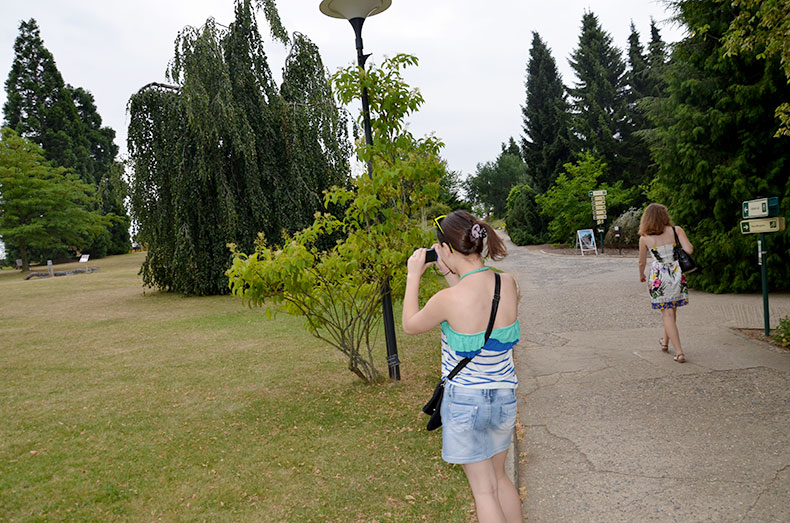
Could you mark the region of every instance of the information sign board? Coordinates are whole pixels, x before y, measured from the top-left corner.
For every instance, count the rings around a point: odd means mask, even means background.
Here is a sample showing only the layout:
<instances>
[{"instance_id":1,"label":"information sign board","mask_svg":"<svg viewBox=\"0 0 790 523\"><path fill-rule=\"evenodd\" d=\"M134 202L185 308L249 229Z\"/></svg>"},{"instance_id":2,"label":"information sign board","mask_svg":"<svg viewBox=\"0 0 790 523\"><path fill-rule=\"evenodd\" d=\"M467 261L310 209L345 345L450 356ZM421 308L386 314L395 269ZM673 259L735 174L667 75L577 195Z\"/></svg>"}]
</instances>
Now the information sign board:
<instances>
[{"instance_id":1,"label":"information sign board","mask_svg":"<svg viewBox=\"0 0 790 523\"><path fill-rule=\"evenodd\" d=\"M581 230L577 230L577 242L580 248L582 256L584 256L586 252L590 251L595 252L596 256L598 254L595 239L594 233L592 229L585 229Z\"/></svg>"},{"instance_id":2,"label":"information sign board","mask_svg":"<svg viewBox=\"0 0 790 523\"><path fill-rule=\"evenodd\" d=\"M742 207L742 217L745 219L779 216L779 202L778 197L771 197L769 198L762 198L743 202Z\"/></svg>"},{"instance_id":3,"label":"information sign board","mask_svg":"<svg viewBox=\"0 0 790 523\"><path fill-rule=\"evenodd\" d=\"M777 217L773 218L767 218L744 220L740 222L741 233L744 234L765 233L780 232L785 230L786 226L786 222L784 217Z\"/></svg>"}]
</instances>

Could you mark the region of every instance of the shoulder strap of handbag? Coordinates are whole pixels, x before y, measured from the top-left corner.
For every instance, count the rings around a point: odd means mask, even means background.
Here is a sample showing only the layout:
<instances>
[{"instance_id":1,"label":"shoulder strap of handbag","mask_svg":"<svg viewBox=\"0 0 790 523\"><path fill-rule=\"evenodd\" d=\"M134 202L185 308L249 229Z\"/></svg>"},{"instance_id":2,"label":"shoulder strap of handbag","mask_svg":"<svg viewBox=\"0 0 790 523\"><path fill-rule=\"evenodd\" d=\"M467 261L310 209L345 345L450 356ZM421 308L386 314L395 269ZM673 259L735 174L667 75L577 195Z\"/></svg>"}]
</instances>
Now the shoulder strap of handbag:
<instances>
[{"instance_id":1,"label":"shoulder strap of handbag","mask_svg":"<svg viewBox=\"0 0 790 523\"><path fill-rule=\"evenodd\" d=\"M681 247L678 236L676 231L675 226L672 226L673 232L674 234L675 244L677 247Z\"/></svg>"},{"instance_id":2,"label":"shoulder strap of handbag","mask_svg":"<svg viewBox=\"0 0 790 523\"><path fill-rule=\"evenodd\" d=\"M492 331L496 316L500 299L501 280L499 274L495 272L495 287L494 294L489 322L486 330L483 347L488 340ZM463 358L450 373L446 379L448 381L452 380L473 358Z\"/></svg>"}]
</instances>

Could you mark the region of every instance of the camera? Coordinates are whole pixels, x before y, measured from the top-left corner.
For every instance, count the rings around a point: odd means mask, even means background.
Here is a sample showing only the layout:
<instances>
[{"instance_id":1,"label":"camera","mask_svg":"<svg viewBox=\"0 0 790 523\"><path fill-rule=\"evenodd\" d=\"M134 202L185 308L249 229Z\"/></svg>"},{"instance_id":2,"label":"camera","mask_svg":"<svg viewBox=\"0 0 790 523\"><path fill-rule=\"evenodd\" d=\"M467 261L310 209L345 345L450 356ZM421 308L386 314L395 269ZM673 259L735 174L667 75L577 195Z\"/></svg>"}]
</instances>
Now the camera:
<instances>
[{"instance_id":1,"label":"camera","mask_svg":"<svg viewBox=\"0 0 790 523\"><path fill-rule=\"evenodd\" d=\"M430 248L426 250L425 264L437 261L437 254L434 248Z\"/></svg>"}]
</instances>

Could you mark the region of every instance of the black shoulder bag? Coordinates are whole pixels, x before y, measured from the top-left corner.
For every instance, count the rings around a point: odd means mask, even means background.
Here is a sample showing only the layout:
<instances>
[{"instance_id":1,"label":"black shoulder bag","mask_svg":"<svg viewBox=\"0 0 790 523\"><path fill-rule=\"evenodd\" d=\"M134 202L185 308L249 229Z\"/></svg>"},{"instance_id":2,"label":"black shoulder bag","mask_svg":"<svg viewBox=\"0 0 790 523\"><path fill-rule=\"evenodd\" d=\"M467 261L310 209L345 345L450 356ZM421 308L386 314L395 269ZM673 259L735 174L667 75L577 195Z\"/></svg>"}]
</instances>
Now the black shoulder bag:
<instances>
[{"instance_id":1,"label":"black shoulder bag","mask_svg":"<svg viewBox=\"0 0 790 523\"><path fill-rule=\"evenodd\" d=\"M436 387L431 398L421 410L430 416L426 429L430 432L440 427L442 423L440 410L443 396L445 382L451 380L470 362L472 358L463 358L455 367L446 378L441 380ZM492 331L497 312L500 299L501 280L499 274L495 272L495 287L494 294L489 322L486 331L483 347L488 340Z\"/></svg>"},{"instance_id":2,"label":"black shoulder bag","mask_svg":"<svg viewBox=\"0 0 790 523\"><path fill-rule=\"evenodd\" d=\"M690 273L699 269L699 266L695 260L681 247L677 233L674 226L672 226L675 240L675 245L674 249L675 253L675 258L678 260L682 273Z\"/></svg>"}]
</instances>

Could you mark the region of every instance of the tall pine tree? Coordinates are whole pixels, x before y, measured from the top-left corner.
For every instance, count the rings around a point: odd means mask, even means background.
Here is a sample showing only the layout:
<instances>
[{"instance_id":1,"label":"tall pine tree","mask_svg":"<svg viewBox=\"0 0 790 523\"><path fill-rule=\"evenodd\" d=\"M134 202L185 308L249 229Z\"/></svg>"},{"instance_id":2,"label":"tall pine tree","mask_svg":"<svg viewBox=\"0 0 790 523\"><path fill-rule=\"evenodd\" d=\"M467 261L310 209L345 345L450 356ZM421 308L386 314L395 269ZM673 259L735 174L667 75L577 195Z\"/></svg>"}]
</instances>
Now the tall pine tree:
<instances>
[{"instance_id":1,"label":"tall pine tree","mask_svg":"<svg viewBox=\"0 0 790 523\"><path fill-rule=\"evenodd\" d=\"M120 194L124 192L122 178L115 176L113 184L103 178L114 176L111 171L119 169L115 164L118 148L114 143L115 131L103 126L92 95L88 91L65 84L51 52L45 47L36 20L20 23L18 36L14 46L15 55L11 70L5 84L7 100L3 108L6 125L43 148L46 158L56 165L73 170L84 181L98 190L104 185L103 193L111 184ZM96 257L127 252L129 247L128 216L122 203L105 206L101 200L90 205L109 217L110 229L94 233L94 240L84 247L85 251ZM46 251L30 253L38 258L67 256L66 250Z\"/></svg>"},{"instance_id":2,"label":"tall pine tree","mask_svg":"<svg viewBox=\"0 0 790 523\"><path fill-rule=\"evenodd\" d=\"M568 107L565 89L550 50L542 40L537 32L533 32L533 36L530 57L527 67L526 92L526 104L522 107L523 129L524 135L521 141L522 154L527 168L527 172L534 182L532 189L538 193L544 193L549 189L564 164L570 160L570 152L568 124Z\"/></svg>"},{"instance_id":3,"label":"tall pine tree","mask_svg":"<svg viewBox=\"0 0 790 523\"><path fill-rule=\"evenodd\" d=\"M47 159L60 166L72 169L86 182L97 183L91 176L92 167L86 131L74 103L72 90L67 87L57 67L52 53L45 47L40 35L40 30L35 19L20 23L18 36L14 45L15 55L11 70L5 84L7 99L4 109L5 124L14 129L23 137L32 141L43 148Z\"/></svg>"},{"instance_id":4,"label":"tall pine tree","mask_svg":"<svg viewBox=\"0 0 790 523\"><path fill-rule=\"evenodd\" d=\"M651 38L648 46L646 58L648 69L648 78L647 85L643 93L643 97L659 97L664 95L664 91L666 87L666 81L664 76L667 64L667 48L666 44L661 38L660 32L656 25L655 21L651 19Z\"/></svg>"},{"instance_id":5,"label":"tall pine tree","mask_svg":"<svg viewBox=\"0 0 790 523\"><path fill-rule=\"evenodd\" d=\"M571 126L574 143L572 147L574 153L590 152L609 166L601 180L612 183L622 180L629 186L640 182L633 172L628 171L630 167L624 153L624 145L630 134L626 66L620 50L613 45L612 37L602 29L596 16L590 11L583 15L578 47L573 51L569 62L577 78L574 87L569 89L572 108Z\"/></svg>"},{"instance_id":6,"label":"tall pine tree","mask_svg":"<svg viewBox=\"0 0 790 523\"><path fill-rule=\"evenodd\" d=\"M649 57L645 52L640 40L640 36L632 21L629 38L628 61L628 67L626 78L628 88L627 95L627 130L624 134L621 151L624 170L631 173L630 185L647 185L654 177L656 170L656 165L651 161L649 148L644 131L651 126L640 104L642 99L658 94L655 84L657 77L653 73ZM651 27L654 39L657 34L657 30L651 20Z\"/></svg>"}]
</instances>

